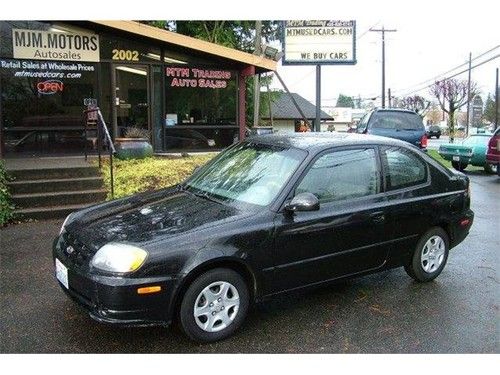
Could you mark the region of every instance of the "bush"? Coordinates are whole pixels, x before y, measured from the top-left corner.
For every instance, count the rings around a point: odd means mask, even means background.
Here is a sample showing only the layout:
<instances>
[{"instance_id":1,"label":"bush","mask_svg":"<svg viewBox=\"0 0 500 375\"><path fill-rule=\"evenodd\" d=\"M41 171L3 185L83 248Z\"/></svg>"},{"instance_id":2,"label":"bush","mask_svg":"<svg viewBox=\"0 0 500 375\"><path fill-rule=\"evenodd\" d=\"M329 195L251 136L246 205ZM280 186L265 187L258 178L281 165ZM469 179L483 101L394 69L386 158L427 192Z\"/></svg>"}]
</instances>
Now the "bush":
<instances>
[{"instance_id":1,"label":"bush","mask_svg":"<svg viewBox=\"0 0 500 375\"><path fill-rule=\"evenodd\" d=\"M0 159L0 226L4 226L13 218L13 214L14 206L11 200L11 196L9 191L7 187L7 182L11 180L6 171L3 163Z\"/></svg>"},{"instance_id":2,"label":"bush","mask_svg":"<svg viewBox=\"0 0 500 375\"><path fill-rule=\"evenodd\" d=\"M204 164L215 156L215 154L200 155L185 157L177 159L170 159L158 157L154 157L138 160L120 160L114 159L114 197L119 198L141 192L164 188L179 183L190 175L196 166L200 166ZM104 176L105 184L108 191L108 199L111 199L111 190L109 174L109 164L107 160L104 162L101 170Z\"/></svg>"}]
</instances>

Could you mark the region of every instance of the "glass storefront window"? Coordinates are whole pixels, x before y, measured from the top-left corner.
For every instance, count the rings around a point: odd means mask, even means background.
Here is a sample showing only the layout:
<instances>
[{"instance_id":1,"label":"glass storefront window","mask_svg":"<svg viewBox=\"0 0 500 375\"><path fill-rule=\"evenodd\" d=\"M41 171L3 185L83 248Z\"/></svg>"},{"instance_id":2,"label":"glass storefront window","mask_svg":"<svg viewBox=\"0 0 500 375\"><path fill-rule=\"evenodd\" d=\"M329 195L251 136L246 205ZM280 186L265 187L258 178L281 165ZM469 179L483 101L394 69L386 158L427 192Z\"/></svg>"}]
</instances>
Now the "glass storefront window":
<instances>
[{"instance_id":1,"label":"glass storefront window","mask_svg":"<svg viewBox=\"0 0 500 375\"><path fill-rule=\"evenodd\" d=\"M194 66L169 65L165 66L165 96L166 108L164 128L164 150L191 149L220 149L228 146L238 139L238 131L236 123L237 107L237 87L236 72L229 70Z\"/></svg>"},{"instance_id":2,"label":"glass storefront window","mask_svg":"<svg viewBox=\"0 0 500 375\"><path fill-rule=\"evenodd\" d=\"M181 66L166 66L166 125L175 125L199 124L208 125L236 125L236 76L234 72L227 70L220 70Z\"/></svg>"},{"instance_id":3,"label":"glass storefront window","mask_svg":"<svg viewBox=\"0 0 500 375\"><path fill-rule=\"evenodd\" d=\"M6 153L27 153L31 154L59 152L69 150L82 153L84 148L83 125L84 98L96 98L97 92L96 64L49 61L41 61L0 59L1 98L3 135Z\"/></svg>"}]
</instances>

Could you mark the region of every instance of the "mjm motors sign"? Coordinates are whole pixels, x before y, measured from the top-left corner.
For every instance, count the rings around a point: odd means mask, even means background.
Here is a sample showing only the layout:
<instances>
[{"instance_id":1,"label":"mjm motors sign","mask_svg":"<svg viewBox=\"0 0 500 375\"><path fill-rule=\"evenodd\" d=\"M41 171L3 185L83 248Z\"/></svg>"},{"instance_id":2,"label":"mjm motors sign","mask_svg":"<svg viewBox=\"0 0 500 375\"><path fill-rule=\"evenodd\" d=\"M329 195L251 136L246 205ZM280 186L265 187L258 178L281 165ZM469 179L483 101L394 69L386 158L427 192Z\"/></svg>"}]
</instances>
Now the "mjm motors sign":
<instances>
[{"instance_id":1,"label":"mjm motors sign","mask_svg":"<svg viewBox=\"0 0 500 375\"><path fill-rule=\"evenodd\" d=\"M96 34L56 32L21 29L12 29L13 47L13 57L21 59L44 60L81 61L94 62L99 62L99 38Z\"/></svg>"},{"instance_id":2,"label":"mjm motors sign","mask_svg":"<svg viewBox=\"0 0 500 375\"><path fill-rule=\"evenodd\" d=\"M325 20L321 21L307 20L293 20L284 22L284 34L283 38L284 50L283 65L320 64L356 64L356 22L353 20L348 21L334 20Z\"/></svg>"}]
</instances>

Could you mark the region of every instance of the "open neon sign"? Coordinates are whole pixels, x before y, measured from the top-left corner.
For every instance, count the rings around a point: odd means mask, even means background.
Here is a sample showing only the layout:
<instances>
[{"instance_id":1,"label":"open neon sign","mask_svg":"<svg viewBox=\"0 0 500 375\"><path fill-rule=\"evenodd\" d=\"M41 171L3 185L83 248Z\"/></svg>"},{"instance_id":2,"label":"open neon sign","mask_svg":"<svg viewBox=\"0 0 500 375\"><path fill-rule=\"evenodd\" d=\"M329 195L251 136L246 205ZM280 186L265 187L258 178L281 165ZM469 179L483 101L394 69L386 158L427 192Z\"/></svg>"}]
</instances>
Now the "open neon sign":
<instances>
[{"instance_id":1,"label":"open neon sign","mask_svg":"<svg viewBox=\"0 0 500 375\"><path fill-rule=\"evenodd\" d=\"M58 80L46 80L48 81L43 81L38 83L37 86L38 93L44 95L52 95L58 92L62 92L64 89L64 83Z\"/></svg>"}]
</instances>

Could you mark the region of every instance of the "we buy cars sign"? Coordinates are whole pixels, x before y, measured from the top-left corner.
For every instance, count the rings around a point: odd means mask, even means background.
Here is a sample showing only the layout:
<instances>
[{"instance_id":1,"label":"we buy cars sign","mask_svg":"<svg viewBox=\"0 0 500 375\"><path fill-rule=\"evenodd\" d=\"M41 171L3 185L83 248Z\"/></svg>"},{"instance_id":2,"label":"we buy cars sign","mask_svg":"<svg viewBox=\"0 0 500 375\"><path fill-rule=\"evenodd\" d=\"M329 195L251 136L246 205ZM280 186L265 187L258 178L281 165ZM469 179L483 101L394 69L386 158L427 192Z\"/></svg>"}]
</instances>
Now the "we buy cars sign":
<instances>
[{"instance_id":1,"label":"we buy cars sign","mask_svg":"<svg viewBox=\"0 0 500 375\"><path fill-rule=\"evenodd\" d=\"M348 21L333 20L319 21L308 20L306 21L295 20L291 21L285 21L283 38L284 52L283 65L320 64L356 64L356 59L355 39L356 31L356 21L352 20Z\"/></svg>"}]
</instances>

